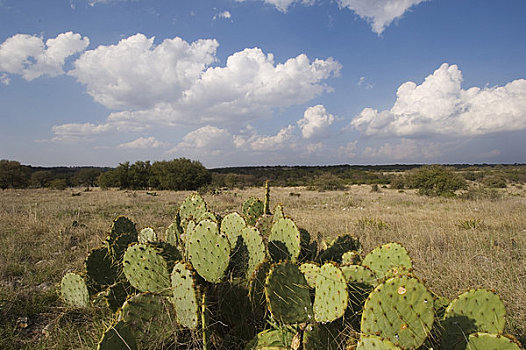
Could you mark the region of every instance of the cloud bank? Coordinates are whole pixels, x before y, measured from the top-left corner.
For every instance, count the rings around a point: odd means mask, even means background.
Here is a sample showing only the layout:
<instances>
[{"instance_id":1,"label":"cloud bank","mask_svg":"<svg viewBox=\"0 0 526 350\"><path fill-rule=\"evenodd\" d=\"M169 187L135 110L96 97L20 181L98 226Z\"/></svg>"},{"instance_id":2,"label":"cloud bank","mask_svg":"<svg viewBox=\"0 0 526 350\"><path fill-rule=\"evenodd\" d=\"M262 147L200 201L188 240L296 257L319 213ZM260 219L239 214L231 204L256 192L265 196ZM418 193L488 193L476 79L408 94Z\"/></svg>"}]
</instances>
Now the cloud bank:
<instances>
[{"instance_id":1,"label":"cloud bank","mask_svg":"<svg viewBox=\"0 0 526 350\"><path fill-rule=\"evenodd\" d=\"M388 136L399 137L442 136L478 136L501 132L521 130L526 129L526 79L515 80L503 86L463 89L461 86L463 79L462 73L457 66L444 63L420 85L413 82L407 82L398 87L397 98L391 109L381 111L371 108L365 108L350 124L365 135L375 137L384 137Z\"/></svg>"},{"instance_id":2,"label":"cloud bank","mask_svg":"<svg viewBox=\"0 0 526 350\"><path fill-rule=\"evenodd\" d=\"M3 72L1 81L5 83L9 82L7 75L4 73L21 75L26 80L30 81L44 75L47 75L52 77L64 74L64 65L67 58L85 50L89 44L89 39L73 32L66 32L59 35L55 38L48 39L45 43L41 37L34 36L26 34L17 34L5 40L0 46L0 73Z\"/></svg>"}]
</instances>

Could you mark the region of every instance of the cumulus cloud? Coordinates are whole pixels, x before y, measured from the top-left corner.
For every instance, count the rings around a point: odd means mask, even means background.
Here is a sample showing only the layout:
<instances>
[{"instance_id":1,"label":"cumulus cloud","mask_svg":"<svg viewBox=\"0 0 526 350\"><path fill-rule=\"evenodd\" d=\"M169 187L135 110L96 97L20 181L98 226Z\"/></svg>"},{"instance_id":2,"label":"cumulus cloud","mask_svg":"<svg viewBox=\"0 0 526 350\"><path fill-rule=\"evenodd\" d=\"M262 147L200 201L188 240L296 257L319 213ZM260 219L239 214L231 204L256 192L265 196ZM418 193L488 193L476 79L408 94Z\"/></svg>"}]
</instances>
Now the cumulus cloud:
<instances>
[{"instance_id":1,"label":"cumulus cloud","mask_svg":"<svg viewBox=\"0 0 526 350\"><path fill-rule=\"evenodd\" d=\"M178 37L167 39L158 45L154 46L154 37L148 38L142 34L136 34L120 41L117 45L101 46L93 50L85 51L74 64L74 69L68 73L73 76L80 82L86 85L88 93L99 103L111 109L138 109L151 108L160 103L173 101L181 98L183 91L190 88L206 67L215 61L215 54L218 44L216 40L199 40L190 44Z\"/></svg>"},{"instance_id":2,"label":"cumulus cloud","mask_svg":"<svg viewBox=\"0 0 526 350\"><path fill-rule=\"evenodd\" d=\"M228 11L223 11L219 13L215 15L214 14L213 20L220 19L231 19L232 17L231 13Z\"/></svg>"},{"instance_id":3,"label":"cumulus cloud","mask_svg":"<svg viewBox=\"0 0 526 350\"><path fill-rule=\"evenodd\" d=\"M199 152L206 151L214 153L219 153L231 150L234 146L233 137L226 129L222 129L209 125L207 125L191 132L184 136L181 142L168 152L172 154L177 153Z\"/></svg>"},{"instance_id":4,"label":"cumulus cloud","mask_svg":"<svg viewBox=\"0 0 526 350\"><path fill-rule=\"evenodd\" d=\"M154 45L154 38L147 38L141 33L122 40L116 45L102 46L84 53L75 63L74 68L69 74L85 85L89 94L99 103L114 110L102 125L109 125L113 128L146 129L156 125L171 126L190 126L223 123L239 123L270 115L273 109L303 103L331 89L323 81L338 74L342 66L332 58L310 60L304 53L277 64L272 54L266 54L259 48L244 49L229 56L224 66L210 67L216 60L215 54L218 43L214 40L199 40L190 44L179 38L167 39L158 45Z\"/></svg>"},{"instance_id":5,"label":"cumulus cloud","mask_svg":"<svg viewBox=\"0 0 526 350\"><path fill-rule=\"evenodd\" d=\"M248 142L251 149L255 151L276 151L288 147L293 146L292 143L294 139L293 130L294 132L294 125L289 125L279 131L276 135L272 136L256 136L251 138Z\"/></svg>"},{"instance_id":6,"label":"cumulus cloud","mask_svg":"<svg viewBox=\"0 0 526 350\"><path fill-rule=\"evenodd\" d=\"M353 11L362 18L368 21L371 25L372 29L375 33L380 34L396 19L400 17L408 10L412 7L417 5L427 0L337 0L340 7L349 9Z\"/></svg>"},{"instance_id":7,"label":"cumulus cloud","mask_svg":"<svg viewBox=\"0 0 526 350\"><path fill-rule=\"evenodd\" d=\"M328 113L326 109L323 105L317 105L309 108L304 112L304 117L297 122L301 130L302 134L304 138L308 139L324 135L327 131L329 126L334 122L335 118L332 114Z\"/></svg>"},{"instance_id":8,"label":"cumulus cloud","mask_svg":"<svg viewBox=\"0 0 526 350\"><path fill-rule=\"evenodd\" d=\"M5 40L0 46L0 72L4 72L4 76L3 83L10 81L5 77L5 73L21 75L25 79L29 81L44 75L57 76L64 73L63 68L67 58L85 50L89 44L89 39L76 33L67 32L58 35L56 38L49 39L44 43L43 39L39 37L25 34L17 34Z\"/></svg>"},{"instance_id":9,"label":"cumulus cloud","mask_svg":"<svg viewBox=\"0 0 526 350\"><path fill-rule=\"evenodd\" d=\"M465 90L460 86L463 80L462 74L457 66L445 63L419 85L413 82L406 82L398 88L396 101L390 110L379 111L372 108L366 108L351 122L352 126L369 136L391 136L414 137L425 135L466 136L474 136L500 132L526 129L526 79L521 79L513 81L503 86L479 88L475 87Z\"/></svg>"},{"instance_id":10,"label":"cumulus cloud","mask_svg":"<svg viewBox=\"0 0 526 350\"><path fill-rule=\"evenodd\" d=\"M313 5L316 1L317 0L262 0L266 3L274 6L280 11L284 13L286 13L289 7L290 6L294 3L300 3L304 5L309 6ZM238 2L243 2L247 0L234 0Z\"/></svg>"},{"instance_id":11,"label":"cumulus cloud","mask_svg":"<svg viewBox=\"0 0 526 350\"><path fill-rule=\"evenodd\" d=\"M153 137L141 137L137 139L130 142L121 144L117 146L117 148L126 149L147 149L158 148L164 146L164 143L157 140Z\"/></svg>"}]
</instances>

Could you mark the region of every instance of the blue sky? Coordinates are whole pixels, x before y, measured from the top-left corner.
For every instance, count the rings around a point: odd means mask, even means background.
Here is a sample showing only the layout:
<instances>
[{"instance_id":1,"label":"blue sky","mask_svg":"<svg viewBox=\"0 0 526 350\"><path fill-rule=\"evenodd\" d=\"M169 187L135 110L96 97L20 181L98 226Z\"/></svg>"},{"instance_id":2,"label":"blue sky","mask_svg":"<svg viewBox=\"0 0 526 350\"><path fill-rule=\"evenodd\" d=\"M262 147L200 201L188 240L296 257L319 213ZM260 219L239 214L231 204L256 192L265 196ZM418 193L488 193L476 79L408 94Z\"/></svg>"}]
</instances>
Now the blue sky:
<instances>
[{"instance_id":1,"label":"blue sky","mask_svg":"<svg viewBox=\"0 0 526 350\"><path fill-rule=\"evenodd\" d=\"M25 164L49 166L62 165L114 166L125 161L170 159L184 157L200 160L206 167L260 165L390 164L395 163L505 163L526 162L526 20L526 2L522 0L327 0L60 0L46 1L0 0L0 158L17 160Z\"/></svg>"}]
</instances>

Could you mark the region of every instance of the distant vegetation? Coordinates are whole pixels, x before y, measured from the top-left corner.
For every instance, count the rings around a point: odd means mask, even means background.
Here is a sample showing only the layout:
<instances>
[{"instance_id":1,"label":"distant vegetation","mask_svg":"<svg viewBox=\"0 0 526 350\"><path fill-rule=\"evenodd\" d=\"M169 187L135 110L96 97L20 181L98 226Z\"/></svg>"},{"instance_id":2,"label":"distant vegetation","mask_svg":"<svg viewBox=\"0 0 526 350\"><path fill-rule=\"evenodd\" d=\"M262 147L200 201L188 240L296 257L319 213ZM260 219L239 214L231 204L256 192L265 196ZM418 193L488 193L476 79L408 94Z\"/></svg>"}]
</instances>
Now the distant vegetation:
<instances>
[{"instance_id":1,"label":"distant vegetation","mask_svg":"<svg viewBox=\"0 0 526 350\"><path fill-rule=\"evenodd\" d=\"M478 184L487 189L502 188L526 183L526 165L521 164L505 165L474 165L464 164L447 166L437 165L390 165L368 166L339 165L335 166L275 166L241 167L206 169L201 163L184 158L167 161L138 161L133 164L125 162L114 168L80 167L54 167L48 168L27 166L11 160L0 160L0 188L49 188L62 189L74 186L128 189L189 190L200 189L204 192L223 188L239 188L261 186L267 179L275 186L289 187L296 186L306 186L310 189L324 191L341 189L349 185L358 184L381 185L396 189L417 189L420 194L435 196L451 196L457 191L468 187L469 183Z\"/></svg>"}]
</instances>

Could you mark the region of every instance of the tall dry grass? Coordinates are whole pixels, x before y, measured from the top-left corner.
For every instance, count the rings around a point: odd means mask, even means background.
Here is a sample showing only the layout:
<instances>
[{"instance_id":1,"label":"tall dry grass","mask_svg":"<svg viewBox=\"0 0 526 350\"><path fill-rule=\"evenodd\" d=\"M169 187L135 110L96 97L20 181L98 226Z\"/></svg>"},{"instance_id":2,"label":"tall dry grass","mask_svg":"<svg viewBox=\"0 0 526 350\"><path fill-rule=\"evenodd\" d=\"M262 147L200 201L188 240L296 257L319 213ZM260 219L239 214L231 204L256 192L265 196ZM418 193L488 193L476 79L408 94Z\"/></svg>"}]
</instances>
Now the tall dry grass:
<instances>
[{"instance_id":1,"label":"tall dry grass","mask_svg":"<svg viewBox=\"0 0 526 350\"><path fill-rule=\"evenodd\" d=\"M526 343L526 193L523 189L505 190L501 199L468 200L423 197L412 192L383 189L379 192L371 192L371 186L352 186L347 191L325 192L308 191L303 188L272 188L272 205L283 203L285 214L292 217L300 227L307 229L314 238L327 239L349 231L359 237L365 253L382 243L398 241L406 247L413 259L416 272L434 292L453 298L461 292L473 287L494 288L503 299L509 314L506 330ZM158 196L147 195L145 191L84 191L77 190L56 191L43 190L7 190L0 193L0 349L90 349L96 343L110 317L108 313L91 311L81 312L64 309L57 295L55 288L66 271L81 269L88 251L100 245L117 215L128 215L140 228L150 226L161 232L170 224L186 192L157 192ZM218 195L203 195L211 209L220 214L240 210L242 202L250 196L263 197L263 189L252 189L225 191Z\"/></svg>"}]
</instances>

